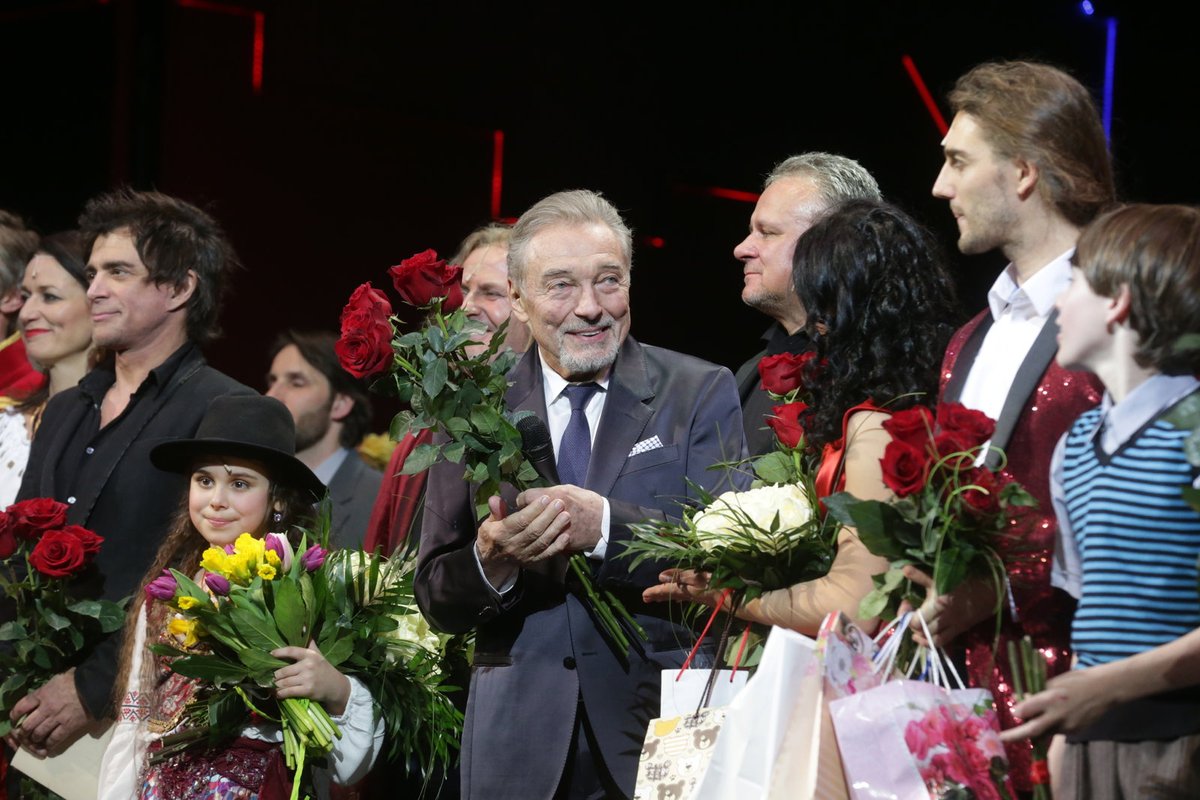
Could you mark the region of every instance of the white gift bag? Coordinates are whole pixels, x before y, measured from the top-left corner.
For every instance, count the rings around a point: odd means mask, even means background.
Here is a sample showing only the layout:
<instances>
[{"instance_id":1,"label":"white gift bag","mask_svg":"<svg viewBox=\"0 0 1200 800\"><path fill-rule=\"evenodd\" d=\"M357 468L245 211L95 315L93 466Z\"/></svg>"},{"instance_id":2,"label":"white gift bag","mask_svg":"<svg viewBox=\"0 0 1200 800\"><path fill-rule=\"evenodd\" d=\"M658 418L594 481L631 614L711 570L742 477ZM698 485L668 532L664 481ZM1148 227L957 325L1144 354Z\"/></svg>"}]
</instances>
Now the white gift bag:
<instances>
[{"instance_id":1,"label":"white gift bag","mask_svg":"<svg viewBox=\"0 0 1200 800\"><path fill-rule=\"evenodd\" d=\"M728 705L710 762L692 798L696 800L741 800L768 796L774 766L794 711L808 683L821 680L819 670L809 669L814 663L815 641L791 630L775 627L769 634L760 663L754 675ZM812 740L815 751L817 739L815 735Z\"/></svg>"}]
</instances>

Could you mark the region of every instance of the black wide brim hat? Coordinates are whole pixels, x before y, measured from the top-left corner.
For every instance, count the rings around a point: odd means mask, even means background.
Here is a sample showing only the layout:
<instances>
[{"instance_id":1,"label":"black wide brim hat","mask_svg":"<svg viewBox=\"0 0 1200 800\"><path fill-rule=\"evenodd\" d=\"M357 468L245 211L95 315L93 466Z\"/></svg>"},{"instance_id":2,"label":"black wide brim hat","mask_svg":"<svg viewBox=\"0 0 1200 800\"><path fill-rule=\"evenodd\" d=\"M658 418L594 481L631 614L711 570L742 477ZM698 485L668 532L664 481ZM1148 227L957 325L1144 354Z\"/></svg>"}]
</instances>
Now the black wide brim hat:
<instances>
[{"instance_id":1,"label":"black wide brim hat","mask_svg":"<svg viewBox=\"0 0 1200 800\"><path fill-rule=\"evenodd\" d=\"M258 395L221 395L212 400L193 438L165 442L154 447L150 454L151 462L162 471L189 474L200 459L209 456L241 458L260 462L265 466L271 482L309 491L317 501L325 495L326 487L306 465L295 457L295 428L293 418L285 405L276 399Z\"/></svg>"}]
</instances>

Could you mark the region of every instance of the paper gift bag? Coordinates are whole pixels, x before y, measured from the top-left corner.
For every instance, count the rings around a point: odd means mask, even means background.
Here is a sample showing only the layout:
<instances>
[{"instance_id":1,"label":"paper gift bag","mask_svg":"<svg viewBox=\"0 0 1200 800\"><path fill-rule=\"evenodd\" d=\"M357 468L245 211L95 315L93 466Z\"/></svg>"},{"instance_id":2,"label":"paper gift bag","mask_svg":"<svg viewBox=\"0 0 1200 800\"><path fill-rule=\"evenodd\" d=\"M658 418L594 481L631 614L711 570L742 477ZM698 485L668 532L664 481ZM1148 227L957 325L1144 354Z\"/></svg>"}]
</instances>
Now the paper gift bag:
<instances>
[{"instance_id":1,"label":"paper gift bag","mask_svg":"<svg viewBox=\"0 0 1200 800\"><path fill-rule=\"evenodd\" d=\"M857 800L935 800L968 796L983 800L1014 796L1006 778L1008 766L991 695L984 689L948 689L923 681L893 680L871 689L830 702L830 710L851 794Z\"/></svg>"},{"instance_id":2,"label":"paper gift bag","mask_svg":"<svg viewBox=\"0 0 1200 800\"><path fill-rule=\"evenodd\" d=\"M106 723L97 723L87 732L57 756L42 758L32 755L23 749L16 750L9 767L24 774L67 800L92 800L96 797L100 765L106 747L112 736L114 725Z\"/></svg>"},{"instance_id":3,"label":"paper gift bag","mask_svg":"<svg viewBox=\"0 0 1200 800\"><path fill-rule=\"evenodd\" d=\"M726 714L725 708L713 708L670 718L651 720L641 755L633 800L684 800L694 791L711 758L717 736Z\"/></svg>"},{"instance_id":4,"label":"paper gift bag","mask_svg":"<svg viewBox=\"0 0 1200 800\"><path fill-rule=\"evenodd\" d=\"M849 797L840 756L828 707L829 701L876 686L882 681L872 662L879 646L845 615L835 611L827 617L818 632L815 657L811 663L807 680L791 718L773 770L768 800L789 800L815 797L824 800L842 800Z\"/></svg>"},{"instance_id":5,"label":"paper gift bag","mask_svg":"<svg viewBox=\"0 0 1200 800\"><path fill-rule=\"evenodd\" d=\"M714 677L711 669L664 669L662 673L661 680L660 719L668 719L694 713L701 707L715 708L726 706L746 684L750 673L746 670L717 670Z\"/></svg>"},{"instance_id":6,"label":"paper gift bag","mask_svg":"<svg viewBox=\"0 0 1200 800\"><path fill-rule=\"evenodd\" d=\"M711 761L693 797L697 800L725 800L766 797L768 793L773 769L793 712L806 686L811 687L816 674L808 669L814 658L815 641L792 631L776 627L769 634L759 666L744 688L730 703Z\"/></svg>"}]
</instances>

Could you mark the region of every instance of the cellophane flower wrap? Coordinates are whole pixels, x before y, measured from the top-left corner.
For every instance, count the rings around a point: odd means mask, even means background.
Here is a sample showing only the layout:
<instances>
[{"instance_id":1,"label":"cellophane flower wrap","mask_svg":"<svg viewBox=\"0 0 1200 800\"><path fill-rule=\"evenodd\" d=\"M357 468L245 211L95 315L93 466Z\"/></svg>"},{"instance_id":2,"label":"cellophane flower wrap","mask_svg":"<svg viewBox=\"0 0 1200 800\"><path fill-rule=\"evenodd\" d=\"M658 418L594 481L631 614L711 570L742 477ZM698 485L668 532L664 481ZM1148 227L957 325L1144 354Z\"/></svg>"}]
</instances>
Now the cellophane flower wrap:
<instances>
[{"instance_id":1,"label":"cellophane flower wrap","mask_svg":"<svg viewBox=\"0 0 1200 800\"><path fill-rule=\"evenodd\" d=\"M413 563L352 550L327 551L304 540L295 552L285 535L269 534L262 540L243 533L232 546L208 548L202 556L199 582L172 569L146 587L147 596L169 604L176 612L169 628L181 645L152 645L153 653L171 658L171 670L206 684L189 708L189 722L180 733L166 737L155 758L165 758L196 743L214 743L235 738L254 715L282 725L286 765L294 771L293 798L307 782L305 768L328 753L341 733L321 704L302 698L275 699L273 672L289 663L269 654L278 647L315 645L331 665L365 683L382 718L392 754L404 754L406 763L414 763L427 780L438 771L445 772L461 734L462 717L447 695L456 689L447 682L456 659L465 660L461 638L433 635L416 608L411 582Z\"/></svg>"},{"instance_id":2,"label":"cellophane flower wrap","mask_svg":"<svg viewBox=\"0 0 1200 800\"><path fill-rule=\"evenodd\" d=\"M912 565L931 575L937 594L948 594L969 578L989 581L995 586L997 614L1005 586L1005 568L996 546L1015 523L1020 510L1036 503L1020 484L1007 480L997 469L978 465L996 424L984 414L953 402L940 405L936 415L927 407L917 406L895 413L883 426L892 438L881 461L884 483L895 493L891 501L861 500L844 491L824 499L825 505L840 522L854 527L867 549L891 562L887 571L874 577L875 589L861 602L860 617L893 619L902 600L919 607L925 594L903 576L903 568Z\"/></svg>"},{"instance_id":3,"label":"cellophane flower wrap","mask_svg":"<svg viewBox=\"0 0 1200 800\"><path fill-rule=\"evenodd\" d=\"M0 513L0 590L11 616L0 628L0 668L4 676L0 686L0 735L7 735L14 726L9 716L12 707L25 695L79 663L99 639L123 627L124 612L120 603L85 596L84 583L94 570L93 561L105 540L90 530L66 522L68 506L49 498L36 498L15 503Z\"/></svg>"},{"instance_id":4,"label":"cellophane flower wrap","mask_svg":"<svg viewBox=\"0 0 1200 800\"><path fill-rule=\"evenodd\" d=\"M751 469L754 479L749 490L729 491L715 497L699 488L700 508L684 505L680 521L652 520L632 526L633 539L625 551L632 556L631 569L647 560L660 560L684 568L710 573L709 586L714 590L729 590L733 606L772 590L779 589L826 575L834 558L834 536L821 513L814 482L818 460L808 449L800 419L807 406L803 384L806 371L818 368L811 353L796 355L786 353L763 358L758 367L764 387L777 403L766 421L776 435L775 450L745 461L720 463L715 468Z\"/></svg>"},{"instance_id":5,"label":"cellophane flower wrap","mask_svg":"<svg viewBox=\"0 0 1200 800\"><path fill-rule=\"evenodd\" d=\"M522 450L522 437L516 424L531 411L508 412L505 402L509 372L520 356L503 347L508 322L493 332L485 349L471 354L468 350L486 331L485 324L469 319L462 308L461 267L448 264L432 250L425 250L388 270L401 301L424 314L425 326L405 333L386 296L367 282L354 291L341 316L341 335L336 348L343 368L360 377L376 377L371 388L396 395L408 407L393 418L389 434L396 441L432 428L445 438L416 446L407 457L400 474L418 474L443 459L464 465L463 479L475 486L475 512L480 521L488 515L488 499L498 493L505 482L520 491L544 484ZM593 611L617 652L623 656L630 646L630 638L645 635L617 598L596 588L585 557L575 553L569 562L581 586L582 600Z\"/></svg>"}]
</instances>

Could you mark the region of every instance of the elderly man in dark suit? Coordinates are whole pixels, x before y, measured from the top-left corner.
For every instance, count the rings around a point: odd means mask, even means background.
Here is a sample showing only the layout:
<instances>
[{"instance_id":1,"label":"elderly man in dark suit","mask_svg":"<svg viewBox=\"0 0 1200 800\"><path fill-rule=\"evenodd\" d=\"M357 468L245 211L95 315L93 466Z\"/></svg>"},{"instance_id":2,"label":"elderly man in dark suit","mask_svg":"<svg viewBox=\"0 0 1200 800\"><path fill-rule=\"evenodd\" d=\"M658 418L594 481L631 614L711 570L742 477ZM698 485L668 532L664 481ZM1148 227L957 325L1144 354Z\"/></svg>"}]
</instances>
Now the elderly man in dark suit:
<instances>
[{"instance_id":1,"label":"elderly man in dark suit","mask_svg":"<svg viewBox=\"0 0 1200 800\"><path fill-rule=\"evenodd\" d=\"M536 345L514 369L507 398L511 411L530 409L548 423L562 485L489 500L490 516L477 521L460 464L440 464L431 470L415 589L422 610L441 630L478 632L462 754L462 787L467 798L594 798L631 796L646 723L658 710L660 669L680 665L692 633L665 618L671 611L642 605L641 590L658 582L658 566L646 563L635 572L621 555L629 539L628 524L679 512L678 502L695 493L689 482L719 492L727 480L708 466L745 453L736 387L729 371L697 359L639 343L628 336L631 236L619 214L603 197L588 191L553 194L526 211L514 229L508 263L514 317L528 323ZM590 559L596 581L620 597L646 630L648 639L619 654L563 577L563 556L581 552Z\"/></svg>"},{"instance_id":2,"label":"elderly man in dark suit","mask_svg":"<svg viewBox=\"0 0 1200 800\"><path fill-rule=\"evenodd\" d=\"M292 414L296 427L296 454L328 487L332 509L331 544L336 547L357 548L362 546L373 506L382 482L382 472L364 463L355 449L370 426L372 414L367 391L360 381L341 368L334 348L337 338L332 332L316 331L308 332L288 331L277 339L272 349L266 394L283 402Z\"/></svg>"},{"instance_id":3,"label":"elderly man in dark suit","mask_svg":"<svg viewBox=\"0 0 1200 800\"><path fill-rule=\"evenodd\" d=\"M155 469L149 459L150 448L165 439L192 437L214 396L254 392L205 364L199 347L219 335L220 298L236 257L216 220L192 205L158 193L122 191L92 199L80 219L80 228L92 241L87 269L95 343L112 355L75 386L52 397L33 445L18 500L49 496L68 505L67 522L90 528L106 539L95 561L104 580L96 593L114 601L130 594L150 565L186 490L187 478ZM115 634L97 646L78 667L56 677L18 702L11 713L14 722L28 715L14 732L19 743L36 754L52 753L69 743L92 721L112 714L111 699L120 636Z\"/></svg>"}]
</instances>

